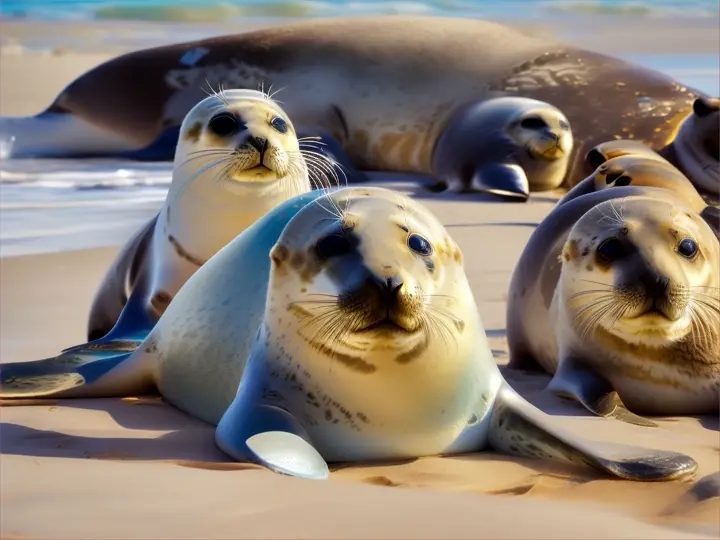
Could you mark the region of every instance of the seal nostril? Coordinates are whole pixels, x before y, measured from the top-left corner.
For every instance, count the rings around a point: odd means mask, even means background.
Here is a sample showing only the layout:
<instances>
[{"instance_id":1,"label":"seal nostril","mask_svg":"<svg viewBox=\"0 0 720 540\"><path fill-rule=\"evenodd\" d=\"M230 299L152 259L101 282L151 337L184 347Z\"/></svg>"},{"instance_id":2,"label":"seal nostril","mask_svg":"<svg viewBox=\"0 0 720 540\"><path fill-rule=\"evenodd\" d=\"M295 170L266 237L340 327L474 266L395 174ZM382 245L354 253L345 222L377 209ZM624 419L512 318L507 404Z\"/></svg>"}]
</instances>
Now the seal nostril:
<instances>
[{"instance_id":1,"label":"seal nostril","mask_svg":"<svg viewBox=\"0 0 720 540\"><path fill-rule=\"evenodd\" d=\"M267 146L267 139L259 137L251 136L246 139L245 143L251 146L261 153L264 152Z\"/></svg>"},{"instance_id":2,"label":"seal nostril","mask_svg":"<svg viewBox=\"0 0 720 540\"><path fill-rule=\"evenodd\" d=\"M642 280L643 283L649 296L655 299L663 298L667 294L669 283L669 278L661 275L653 274L646 274Z\"/></svg>"}]
</instances>

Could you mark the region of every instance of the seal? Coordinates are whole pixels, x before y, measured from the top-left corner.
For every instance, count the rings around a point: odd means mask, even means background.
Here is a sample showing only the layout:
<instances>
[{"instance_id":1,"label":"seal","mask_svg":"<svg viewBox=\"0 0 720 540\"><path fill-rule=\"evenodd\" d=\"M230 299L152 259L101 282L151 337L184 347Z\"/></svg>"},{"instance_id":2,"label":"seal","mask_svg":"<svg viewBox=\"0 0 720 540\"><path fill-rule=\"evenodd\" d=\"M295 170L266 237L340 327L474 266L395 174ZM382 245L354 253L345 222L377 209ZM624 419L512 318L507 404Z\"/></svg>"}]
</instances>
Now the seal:
<instances>
[{"instance_id":1,"label":"seal","mask_svg":"<svg viewBox=\"0 0 720 540\"><path fill-rule=\"evenodd\" d=\"M600 164L590 176L575 186L559 201L558 206L587 193L631 185L662 188L671 191L682 200L687 207L695 212L700 213L708 206L694 186L684 174L674 166L647 148L647 153L630 153L618 155Z\"/></svg>"},{"instance_id":2,"label":"seal","mask_svg":"<svg viewBox=\"0 0 720 540\"><path fill-rule=\"evenodd\" d=\"M248 90L230 90L213 93L198 103L187 115L181 127L174 163L173 178L165 201L159 212L128 241L108 270L96 294L89 314L88 335L90 341L102 337L113 328L130 296L137 295L143 307L133 316L139 332L152 326L187 279L214 254L266 212L281 202L311 189L309 176L322 181L328 168L313 151L301 151L292 123L282 108L265 93Z\"/></svg>"},{"instance_id":3,"label":"seal","mask_svg":"<svg viewBox=\"0 0 720 540\"><path fill-rule=\"evenodd\" d=\"M658 151L673 141L680 125L691 113L696 99L708 97L661 73L620 60L482 20L418 16L385 16L318 19L292 22L250 32L137 51L119 57L94 68L69 85L42 115L18 120L2 118L0 134L17 136L13 152L16 157L81 153L124 153L138 158L169 159L172 141L183 116L200 98L204 82L235 88L258 88L260 84L286 89L282 104L302 134L327 136L322 139L336 150L334 159L357 169L433 174L433 148L458 110L495 97L516 96L539 100L561 109L573 127L574 144L565 185L572 186L593 172L584 161L585 154L599 143L619 138L639 140ZM143 79L143 93L129 91L128 84ZM680 168L695 182L690 166ZM483 126L478 125L476 138L483 140ZM467 185L475 171L469 170L464 180ZM693 131L698 122L691 121L686 128ZM688 152L685 156L692 162L696 155ZM88 138L98 141L91 148Z\"/></svg>"},{"instance_id":4,"label":"seal","mask_svg":"<svg viewBox=\"0 0 720 540\"><path fill-rule=\"evenodd\" d=\"M684 205L696 212L706 221L720 242L720 209L713 204L709 204L685 175L668 161L642 143L631 140L618 140L601 144L590 151L586 157L589 163L597 167L593 174L575 186L558 202L558 206L585 194L606 189L631 185L636 186L657 187L670 190L683 201Z\"/></svg>"},{"instance_id":5,"label":"seal","mask_svg":"<svg viewBox=\"0 0 720 540\"><path fill-rule=\"evenodd\" d=\"M494 360L463 268L461 251L436 218L422 206L388 189L355 187L324 194L316 191L297 196L272 210L226 246L190 278L141 345L130 353L127 341L108 340L82 345L50 360L2 365L0 397L78 397L124 395L156 387L171 404L216 426L216 443L235 460L255 462L278 472L308 478L328 478L327 462L372 460L478 451L488 447L513 455L548 458L592 466L611 475L634 480L664 480L692 475L698 464L682 454L618 445L595 445L554 425L552 419L528 403L505 382Z\"/></svg>"},{"instance_id":6,"label":"seal","mask_svg":"<svg viewBox=\"0 0 720 540\"><path fill-rule=\"evenodd\" d=\"M522 97L503 97L480 102L461 110L449 122L435 145L433 171L439 182L430 190L439 191L463 192L477 190L525 200L530 191L540 191L558 188L562 184L566 174L573 143L570 125L561 111L543 102Z\"/></svg>"},{"instance_id":7,"label":"seal","mask_svg":"<svg viewBox=\"0 0 720 540\"><path fill-rule=\"evenodd\" d=\"M656 425L639 415L675 415L716 413L720 373L720 244L707 223L669 189L627 186L586 194L555 208L535 230L521 256L512 277L508 300L507 329L511 368L534 369L538 366L554 376L547 388L560 396L574 399L595 414L642 425Z\"/></svg>"}]
</instances>

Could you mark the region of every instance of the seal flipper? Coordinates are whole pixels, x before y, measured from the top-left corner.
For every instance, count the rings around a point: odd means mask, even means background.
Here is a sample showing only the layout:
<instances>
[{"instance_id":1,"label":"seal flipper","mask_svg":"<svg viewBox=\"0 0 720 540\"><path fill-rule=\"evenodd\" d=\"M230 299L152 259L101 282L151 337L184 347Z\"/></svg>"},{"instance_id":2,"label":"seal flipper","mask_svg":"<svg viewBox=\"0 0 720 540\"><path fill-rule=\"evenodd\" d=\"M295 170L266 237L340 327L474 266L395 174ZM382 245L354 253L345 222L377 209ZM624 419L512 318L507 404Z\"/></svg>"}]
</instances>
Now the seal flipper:
<instances>
[{"instance_id":1,"label":"seal flipper","mask_svg":"<svg viewBox=\"0 0 720 540\"><path fill-rule=\"evenodd\" d=\"M106 336L96 340L65 349L57 357L27 362L0 364L0 398L6 399L40 397L107 397L140 393L152 386L150 373L145 371L140 364L130 366L126 362L121 369L116 369L131 357L149 334L155 324L145 307L146 284L142 281L131 295L117 322ZM109 378L101 381L109 373Z\"/></svg>"},{"instance_id":2,"label":"seal flipper","mask_svg":"<svg viewBox=\"0 0 720 540\"><path fill-rule=\"evenodd\" d=\"M5 399L48 397L66 398L73 397L108 397L141 393L151 386L150 374L146 373L137 366L118 367L129 359L138 346L133 342L112 342L108 344L96 344L90 343L72 348L56 357L35 361L4 364L0 365L0 398Z\"/></svg>"},{"instance_id":3,"label":"seal flipper","mask_svg":"<svg viewBox=\"0 0 720 540\"><path fill-rule=\"evenodd\" d=\"M326 479L329 475L328 466L320 454L308 441L309 437L296 418L284 409L270 405L260 405L245 409L236 400L228 409L218 425L216 432L216 442L223 451L238 461L248 461L255 462L274 471L288 475L311 479Z\"/></svg>"},{"instance_id":4,"label":"seal flipper","mask_svg":"<svg viewBox=\"0 0 720 540\"><path fill-rule=\"evenodd\" d=\"M310 173L310 179L314 189L338 186L343 187L348 184L363 183L370 181L368 176L356 168L342 147L339 141L321 129L301 128L296 132L301 151L305 154L310 154L310 159L306 159ZM324 184L318 181L318 175L325 180ZM328 171L328 167L332 167L335 177ZM327 158L330 163L321 163L317 160L325 162ZM315 159L311 158L315 154Z\"/></svg>"},{"instance_id":5,"label":"seal flipper","mask_svg":"<svg viewBox=\"0 0 720 540\"><path fill-rule=\"evenodd\" d=\"M266 383L269 379L265 357L265 333L261 330L255 340L238 387L238 392L218 423L215 438L218 447L236 460L257 463L276 472L309 479L326 479L329 475L328 465L310 442L310 438L303 426L284 406L284 401L279 393L270 389Z\"/></svg>"},{"instance_id":6,"label":"seal flipper","mask_svg":"<svg viewBox=\"0 0 720 540\"><path fill-rule=\"evenodd\" d=\"M525 201L529 198L529 185L527 177L523 168L516 164L512 163L490 163L479 167L474 173L471 180L472 187L477 190L487 192L509 198L510 200Z\"/></svg>"},{"instance_id":7,"label":"seal flipper","mask_svg":"<svg viewBox=\"0 0 720 540\"><path fill-rule=\"evenodd\" d=\"M503 384L496 397L489 428L489 445L493 448L508 454L526 457L554 459L586 465L624 479L640 481L661 481L677 479L693 475L697 468L697 463L690 457L682 454L627 445L603 443L583 439L552 424L552 418L528 403L507 384Z\"/></svg>"},{"instance_id":8,"label":"seal flipper","mask_svg":"<svg viewBox=\"0 0 720 540\"><path fill-rule=\"evenodd\" d=\"M576 400L592 413L599 416L613 418L629 423L647 427L659 427L656 423L630 412L623 403L617 393L606 380L573 358L565 358L560 361L556 372L547 389L560 397Z\"/></svg>"}]
</instances>

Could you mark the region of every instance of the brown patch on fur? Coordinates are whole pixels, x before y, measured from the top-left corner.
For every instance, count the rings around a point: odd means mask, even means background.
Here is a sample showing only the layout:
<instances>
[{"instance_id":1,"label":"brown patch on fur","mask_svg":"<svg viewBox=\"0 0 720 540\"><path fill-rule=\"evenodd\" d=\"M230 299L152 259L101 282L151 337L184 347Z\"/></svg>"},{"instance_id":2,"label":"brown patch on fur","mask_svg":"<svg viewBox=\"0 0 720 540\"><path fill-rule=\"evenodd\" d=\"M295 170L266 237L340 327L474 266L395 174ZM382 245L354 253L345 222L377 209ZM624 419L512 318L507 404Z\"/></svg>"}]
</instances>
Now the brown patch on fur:
<instances>
[{"instance_id":1,"label":"brown patch on fur","mask_svg":"<svg viewBox=\"0 0 720 540\"><path fill-rule=\"evenodd\" d=\"M290 259L290 265L298 274L302 282L307 283L311 283L316 275L324 268L324 264L311 254L309 252L307 256L300 252L295 252Z\"/></svg>"},{"instance_id":2,"label":"brown patch on fur","mask_svg":"<svg viewBox=\"0 0 720 540\"><path fill-rule=\"evenodd\" d=\"M203 124L198 121L190 128L186 132L182 138L186 141L190 141L194 143L198 141L202 132Z\"/></svg>"},{"instance_id":3,"label":"brown patch on fur","mask_svg":"<svg viewBox=\"0 0 720 540\"><path fill-rule=\"evenodd\" d=\"M177 239L173 236L169 234L168 240L173 246L180 257L184 259L198 267L200 267L206 262L201 259L192 255L184 249Z\"/></svg>"},{"instance_id":4,"label":"brown patch on fur","mask_svg":"<svg viewBox=\"0 0 720 540\"><path fill-rule=\"evenodd\" d=\"M165 291L161 290L154 294L150 301L151 305L155 311L158 315L162 315L169 305L173 298L170 294Z\"/></svg>"},{"instance_id":5,"label":"brown patch on fur","mask_svg":"<svg viewBox=\"0 0 720 540\"><path fill-rule=\"evenodd\" d=\"M717 357L718 341L718 334L713 334L714 342L704 349L700 343L694 342L692 332L685 338L676 342L669 343L664 347L653 347L641 344L630 343L598 326L595 335L596 342L606 350L618 351L641 359L642 365L628 365L627 361L616 359L609 360L613 368L627 377L660 385L678 388L695 388L697 383L692 380L702 379L715 380L720 389L720 362ZM691 379L687 381L657 375L655 367L661 365L669 369L675 370L678 374Z\"/></svg>"},{"instance_id":6,"label":"brown patch on fur","mask_svg":"<svg viewBox=\"0 0 720 540\"><path fill-rule=\"evenodd\" d=\"M429 339L427 338L408 351L401 354L396 357L394 360L400 364L408 364L414 360L424 352L426 351L429 345Z\"/></svg>"},{"instance_id":7,"label":"brown patch on fur","mask_svg":"<svg viewBox=\"0 0 720 540\"><path fill-rule=\"evenodd\" d=\"M564 261L568 262L577 258L580 254L577 240L569 240L565 245L562 252L562 256Z\"/></svg>"},{"instance_id":8,"label":"brown patch on fur","mask_svg":"<svg viewBox=\"0 0 720 540\"><path fill-rule=\"evenodd\" d=\"M314 342L310 344L321 352L334 360L338 361L353 371L364 374L370 374L376 371L377 369L375 365L369 363L358 357L347 355L334 351L322 343Z\"/></svg>"},{"instance_id":9,"label":"brown patch on fur","mask_svg":"<svg viewBox=\"0 0 720 540\"><path fill-rule=\"evenodd\" d=\"M273 262L278 266L288 258L289 254L289 250L284 245L276 244L272 249L270 253L270 257Z\"/></svg>"}]
</instances>

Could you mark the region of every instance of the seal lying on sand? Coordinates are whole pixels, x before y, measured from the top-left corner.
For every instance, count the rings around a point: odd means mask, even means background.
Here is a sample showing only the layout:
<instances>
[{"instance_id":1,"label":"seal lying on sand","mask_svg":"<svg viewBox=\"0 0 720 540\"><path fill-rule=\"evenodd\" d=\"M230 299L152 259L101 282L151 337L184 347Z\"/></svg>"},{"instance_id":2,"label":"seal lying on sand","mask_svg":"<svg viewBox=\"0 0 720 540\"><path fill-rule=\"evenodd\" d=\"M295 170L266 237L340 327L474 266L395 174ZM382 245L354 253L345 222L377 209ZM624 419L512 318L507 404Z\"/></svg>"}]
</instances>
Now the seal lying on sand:
<instances>
[{"instance_id":1,"label":"seal lying on sand","mask_svg":"<svg viewBox=\"0 0 720 540\"><path fill-rule=\"evenodd\" d=\"M548 388L559 395L574 398L593 413L643 425L656 424L634 414L667 415L717 413L720 384L720 244L707 223L684 205L684 200L668 189L626 186L585 194L556 207L533 233L513 273L508 301L507 330L511 368L532 368L538 365L554 376Z\"/></svg>"},{"instance_id":2,"label":"seal lying on sand","mask_svg":"<svg viewBox=\"0 0 720 540\"><path fill-rule=\"evenodd\" d=\"M70 84L44 113L34 118L1 120L0 133L16 135L16 156L65 155L80 153L108 154L144 148L134 156L170 159L177 128L186 112L201 98L204 82L234 88L257 88L262 84L284 89L283 105L301 133L332 136L338 162L362 169L413 172L433 174L434 150L439 137L453 126L450 120L462 109L492 97L517 96L538 99L562 110L572 126L575 143L566 182L570 187L593 171L584 162L585 153L599 143L621 137L640 140L659 151L672 142L681 122L692 113L694 99L705 96L666 75L619 60L482 20L427 17L386 16L361 18L336 18L295 22L246 33L143 50L127 54L100 65ZM684 155L667 157L677 165L675 158L687 159L682 169L694 183L705 182L692 171L700 152L688 151ZM687 136L688 148L699 149L708 133L702 126L699 138ZM703 159L699 167L718 182L717 153L712 170ZM143 80L143 92L134 92L135 80ZM464 181L469 184L475 171L466 170ZM692 132L698 122L683 123ZM483 125L477 125L477 138L482 138Z\"/></svg>"},{"instance_id":3,"label":"seal lying on sand","mask_svg":"<svg viewBox=\"0 0 720 540\"><path fill-rule=\"evenodd\" d=\"M123 248L109 269L95 297L89 316L88 333L90 341L102 337L112 329L130 296L137 295L144 308L134 318L139 330L151 327L186 280L219 249L277 204L311 189L308 171L325 173L317 156L310 152L301 153L292 123L281 107L264 93L248 90L229 90L207 97L189 112L181 127L171 185L163 207Z\"/></svg>"},{"instance_id":4,"label":"seal lying on sand","mask_svg":"<svg viewBox=\"0 0 720 540\"><path fill-rule=\"evenodd\" d=\"M566 175L573 142L569 123L560 111L544 102L520 97L506 97L491 99L460 110L449 123L447 129L440 135L434 150L433 171L439 182L429 189L436 191L462 192L476 190L525 200L530 191L550 190L561 186Z\"/></svg>"},{"instance_id":5,"label":"seal lying on sand","mask_svg":"<svg viewBox=\"0 0 720 540\"><path fill-rule=\"evenodd\" d=\"M298 196L274 209L230 243L190 278L136 352L121 352L127 343L104 339L44 361L2 365L0 398L122 396L156 387L170 403L200 419L217 425L216 440L221 449L238 460L256 462L279 472L309 478L327 478L327 461L356 461L471 452L490 447L508 454L557 459L587 465L626 479L663 480L691 475L698 464L683 454L589 442L553 425L553 419L530 405L505 382L493 359L464 270L462 253L436 218L418 203L382 188L348 188L324 196L317 191Z\"/></svg>"}]
</instances>

